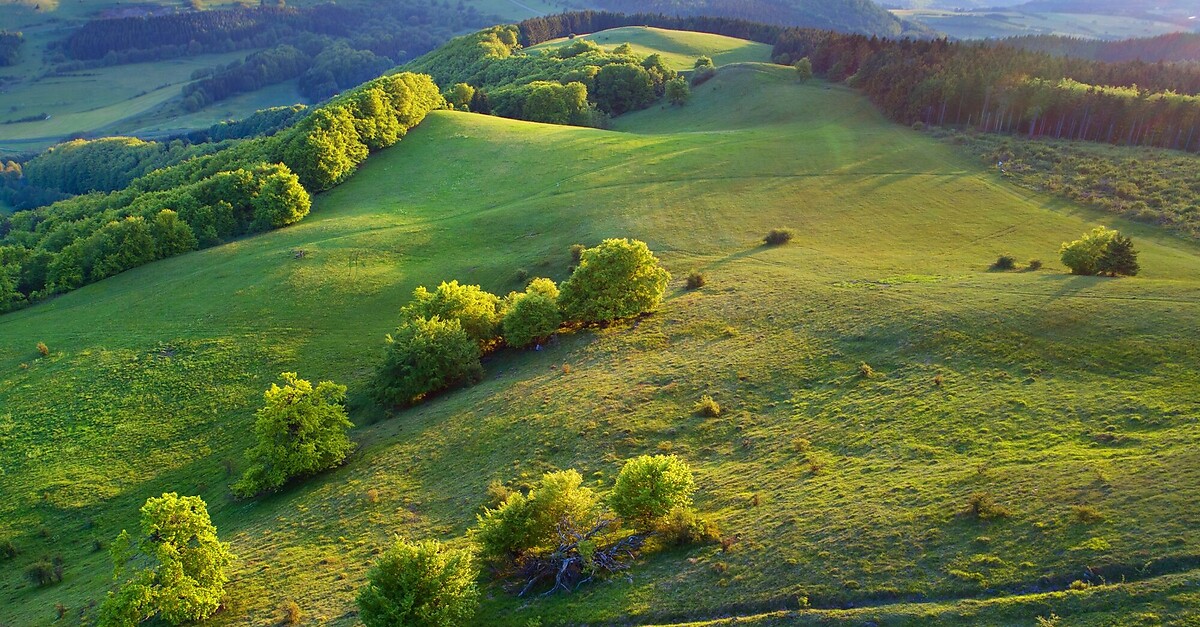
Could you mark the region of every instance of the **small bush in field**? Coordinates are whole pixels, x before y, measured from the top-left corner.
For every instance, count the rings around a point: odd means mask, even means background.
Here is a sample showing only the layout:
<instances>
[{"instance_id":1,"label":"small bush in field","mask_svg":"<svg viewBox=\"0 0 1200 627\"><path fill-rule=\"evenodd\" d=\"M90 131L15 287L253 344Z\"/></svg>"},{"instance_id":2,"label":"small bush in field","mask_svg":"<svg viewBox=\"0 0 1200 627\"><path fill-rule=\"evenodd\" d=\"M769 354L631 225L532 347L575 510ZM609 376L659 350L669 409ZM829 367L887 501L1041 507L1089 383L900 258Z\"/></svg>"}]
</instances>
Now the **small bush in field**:
<instances>
[{"instance_id":1,"label":"small bush in field","mask_svg":"<svg viewBox=\"0 0 1200 627\"><path fill-rule=\"evenodd\" d=\"M718 527L712 522L700 516L690 509L683 507L675 507L654 527L663 543L669 546L677 546L695 544L708 544L718 542L721 538Z\"/></svg>"},{"instance_id":2,"label":"small bush in field","mask_svg":"<svg viewBox=\"0 0 1200 627\"><path fill-rule=\"evenodd\" d=\"M780 246L788 243L793 239L794 235L792 230L785 228L774 228L764 238L764 243L769 246Z\"/></svg>"},{"instance_id":3,"label":"small bush in field","mask_svg":"<svg viewBox=\"0 0 1200 627\"><path fill-rule=\"evenodd\" d=\"M626 462L619 474L609 500L613 511L639 528L651 527L676 508L691 508L691 494L696 490L691 470L684 461L673 455L644 455Z\"/></svg>"},{"instance_id":4,"label":"small bush in field","mask_svg":"<svg viewBox=\"0 0 1200 627\"><path fill-rule=\"evenodd\" d=\"M696 402L693 409L696 414L707 417L717 417L721 414L721 409L718 403L709 395L703 395L700 400Z\"/></svg>"},{"instance_id":5,"label":"small bush in field","mask_svg":"<svg viewBox=\"0 0 1200 627\"><path fill-rule=\"evenodd\" d=\"M479 604L479 593L475 581L478 575L470 551L447 548L432 539L412 544L399 539L382 556L368 574L368 585L362 589L357 599L361 619L367 627L389 627L397 625L409 625L425 627L447 627L470 624Z\"/></svg>"},{"instance_id":6,"label":"small bush in field","mask_svg":"<svg viewBox=\"0 0 1200 627\"><path fill-rule=\"evenodd\" d=\"M859 377L867 379L874 378L877 374L875 370L868 364L866 362L862 362L859 367Z\"/></svg>"},{"instance_id":7,"label":"small bush in field","mask_svg":"<svg viewBox=\"0 0 1200 627\"><path fill-rule=\"evenodd\" d=\"M581 260L584 250L586 250L586 246L579 244L575 244L570 247L570 250L572 265L578 265Z\"/></svg>"},{"instance_id":8,"label":"small bush in field","mask_svg":"<svg viewBox=\"0 0 1200 627\"><path fill-rule=\"evenodd\" d=\"M38 587L43 587L63 581L63 567L64 563L62 557L55 557L53 560L43 559L36 562L28 567L25 574L28 581Z\"/></svg>"},{"instance_id":9,"label":"small bush in field","mask_svg":"<svg viewBox=\"0 0 1200 627\"><path fill-rule=\"evenodd\" d=\"M18 555L20 551L11 539L6 538L4 539L0 539L0 559L9 559Z\"/></svg>"},{"instance_id":10,"label":"small bush in field","mask_svg":"<svg viewBox=\"0 0 1200 627\"><path fill-rule=\"evenodd\" d=\"M1084 524L1093 524L1105 521L1105 516L1095 507L1087 505L1077 505L1072 507L1072 513L1077 521Z\"/></svg>"},{"instance_id":11,"label":"small bush in field","mask_svg":"<svg viewBox=\"0 0 1200 627\"><path fill-rule=\"evenodd\" d=\"M1043 262L1041 260L1036 259L1029 261L1028 268L1031 271L1036 271L1040 270L1043 266Z\"/></svg>"},{"instance_id":12,"label":"small bush in field","mask_svg":"<svg viewBox=\"0 0 1200 627\"><path fill-rule=\"evenodd\" d=\"M296 625L300 624L302 615L300 607L295 601L287 600L282 603L280 608L282 616L281 620L281 624L286 625Z\"/></svg>"},{"instance_id":13,"label":"small bush in field","mask_svg":"<svg viewBox=\"0 0 1200 627\"><path fill-rule=\"evenodd\" d=\"M970 497L967 506L963 512L965 516L979 520L984 520L1007 517L1012 514L1009 509L995 502L994 498L989 492L975 492Z\"/></svg>"},{"instance_id":14,"label":"small bush in field","mask_svg":"<svg viewBox=\"0 0 1200 627\"><path fill-rule=\"evenodd\" d=\"M693 271L687 276L686 283L687 289L692 290L698 289L706 284L706 278L704 274L698 271Z\"/></svg>"},{"instance_id":15,"label":"small bush in field","mask_svg":"<svg viewBox=\"0 0 1200 627\"><path fill-rule=\"evenodd\" d=\"M49 355L50 351L47 345L43 342L38 341L36 347L40 355L45 356Z\"/></svg>"},{"instance_id":16,"label":"small bush in field","mask_svg":"<svg viewBox=\"0 0 1200 627\"><path fill-rule=\"evenodd\" d=\"M997 271L1009 271L1015 269L1016 265L1016 259L1013 255L1007 254L1001 254L991 266L991 269Z\"/></svg>"}]
</instances>

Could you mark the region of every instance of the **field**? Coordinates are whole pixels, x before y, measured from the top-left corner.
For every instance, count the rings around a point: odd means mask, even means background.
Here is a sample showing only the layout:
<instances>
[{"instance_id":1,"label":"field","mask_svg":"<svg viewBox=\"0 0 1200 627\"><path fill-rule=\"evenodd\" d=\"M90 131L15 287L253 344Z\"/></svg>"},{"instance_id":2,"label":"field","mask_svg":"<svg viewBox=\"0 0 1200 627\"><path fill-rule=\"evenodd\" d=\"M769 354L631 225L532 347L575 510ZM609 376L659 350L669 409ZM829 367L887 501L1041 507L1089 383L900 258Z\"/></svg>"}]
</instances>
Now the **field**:
<instances>
[{"instance_id":1,"label":"field","mask_svg":"<svg viewBox=\"0 0 1200 627\"><path fill-rule=\"evenodd\" d=\"M1098 14L1007 11L984 9L966 12L934 9L908 9L891 11L898 17L922 23L953 38L966 39L1000 38L1031 35L1058 35L1094 39L1115 40L1131 38L1152 37L1174 32L1189 32L1188 28L1167 19L1139 18Z\"/></svg>"},{"instance_id":2,"label":"field","mask_svg":"<svg viewBox=\"0 0 1200 627\"><path fill-rule=\"evenodd\" d=\"M480 620L489 624L669 623L754 614L753 624L786 624L802 619L834 622L1030 624L1055 612L1068 625L1197 618L1200 473L1197 378L1200 370L1200 247L1155 230L1014 187L950 145L888 122L854 91L816 81L799 85L788 68L743 62L725 66L681 108L660 107L615 119L612 131L552 126L453 112L436 112L397 146L374 156L351 181L319 198L313 214L295 227L145 266L0 319L0 537L11 537L23 553L0 564L0 625L49 624L60 601L74 618L102 596L111 571L103 545L135 521L143 499L167 490L202 495L238 558L226 608L210 624L277 624L279 603L294 599L309 624L355 625L353 599L371 559L393 534L461 543L493 479L525 487L548 469L574 468L605 490L626 457L668 450L685 458L698 473L698 503L736 543L650 555L625 578L593 585L571 595L523 600L489 587ZM629 323L567 335L543 352L503 352L488 360L486 381L389 418L363 395L387 333L414 286L458 278L501 294L520 287L520 273L566 278L570 245L627 236L646 240L676 277L660 313ZM359 450L347 466L261 502L235 502L228 495L262 390L284 370L347 384ZM1131 233L1141 251L1142 276L1118 280L1067 275L1056 259L1059 244L1101 223ZM66 581L35 590L22 578L29 561L57 553L65 558ZM988 493L1010 515L983 522L962 515L973 493ZM988 265L1004 252L1046 262L1041 271L989 272ZM780 225L798 233L788 247L763 248L761 235ZM710 393L725 410L719 418L692 416L692 403ZM681 278L694 268L706 273L708 286L685 292Z\"/></svg>"},{"instance_id":3,"label":"field","mask_svg":"<svg viewBox=\"0 0 1200 627\"><path fill-rule=\"evenodd\" d=\"M691 70L698 56L710 56L716 65L770 60L771 46L755 42L707 33L676 31L645 27L627 27L612 29L579 37L597 43L609 50L627 42L636 53L643 55L657 53L662 55L666 64L674 70ZM533 46L529 50L540 50L560 47L567 42L565 37Z\"/></svg>"}]
</instances>

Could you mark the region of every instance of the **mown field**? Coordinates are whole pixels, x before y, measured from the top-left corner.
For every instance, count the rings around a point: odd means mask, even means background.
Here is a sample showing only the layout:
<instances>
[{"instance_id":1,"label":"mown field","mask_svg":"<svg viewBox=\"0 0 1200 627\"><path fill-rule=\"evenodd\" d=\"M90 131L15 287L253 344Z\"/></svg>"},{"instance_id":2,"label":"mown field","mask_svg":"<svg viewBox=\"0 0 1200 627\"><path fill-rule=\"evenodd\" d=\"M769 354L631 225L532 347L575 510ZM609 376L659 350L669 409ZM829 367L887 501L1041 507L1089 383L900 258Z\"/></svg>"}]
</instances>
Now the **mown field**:
<instances>
[{"instance_id":1,"label":"mown field","mask_svg":"<svg viewBox=\"0 0 1200 627\"><path fill-rule=\"evenodd\" d=\"M372 558L394 534L462 543L494 480L525 487L547 470L574 468L604 491L626 458L665 450L682 456L697 471L697 508L714 516L731 543L646 556L630 575L561 596L520 600L489 586L479 620L487 624L670 623L745 615L764 625L807 619L837 622L1028 624L1057 613L1061 625L1196 620L1200 470L1198 411L1200 247L1162 232L1015 187L952 146L886 121L855 92L817 81L798 85L789 68L749 63L726 66L682 108L658 107L616 119L613 131L562 127L437 111L398 145L373 157L353 180L318 198L313 214L295 227L145 266L0 319L0 528L23 552L0 565L0 624L49 624L61 602L73 620L101 598L112 569L102 546L135 521L143 499L167 490L202 495L238 558L226 608L211 624L276 624L280 603L294 599L309 624L354 625L354 597ZM388 418L367 401L364 390L388 333L414 287L456 278L504 294L528 275L566 278L570 245L615 236L645 239L676 276L660 313L632 322L569 335L541 352L501 352L487 361L485 382ZM346 466L262 501L235 502L229 494L263 389L283 370L349 385L358 452ZM1120 280L1067 275L1056 259L1059 245L1099 223L1130 233L1141 251L1142 276ZM59 553L65 560L65 582L35 590L22 577L28 562ZM1009 515L982 522L963 515L973 493L988 493ZM1004 252L1046 262L1041 271L989 272L989 264ZM798 234L788 247L763 248L761 235L783 225ZM691 406L706 393L725 409L717 419L694 416ZM706 273L708 286L685 292L681 278L694 268ZM1111 584L1062 593L1074 581Z\"/></svg>"}]
</instances>

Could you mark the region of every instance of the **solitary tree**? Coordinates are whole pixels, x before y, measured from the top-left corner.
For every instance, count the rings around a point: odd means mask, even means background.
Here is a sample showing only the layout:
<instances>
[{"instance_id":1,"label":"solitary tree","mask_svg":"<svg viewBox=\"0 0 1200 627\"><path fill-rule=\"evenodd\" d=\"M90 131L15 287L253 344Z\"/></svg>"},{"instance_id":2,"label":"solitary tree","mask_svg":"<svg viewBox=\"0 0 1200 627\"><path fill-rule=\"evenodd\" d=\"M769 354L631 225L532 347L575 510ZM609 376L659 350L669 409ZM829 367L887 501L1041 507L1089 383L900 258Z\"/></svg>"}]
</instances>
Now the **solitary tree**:
<instances>
[{"instance_id":1,"label":"solitary tree","mask_svg":"<svg viewBox=\"0 0 1200 627\"><path fill-rule=\"evenodd\" d=\"M583 251L579 264L567 281L562 284L559 304L566 320L590 323L601 322L630 317L656 309L661 301L670 277L644 242L625 239L609 239L594 248Z\"/></svg>"},{"instance_id":2,"label":"solitary tree","mask_svg":"<svg viewBox=\"0 0 1200 627\"><path fill-rule=\"evenodd\" d=\"M452 627L470 623L478 607L479 593L475 581L477 574L470 551L448 549L433 539L411 544L398 538L367 574L368 583L358 595L359 617L367 627L415 626L420 627Z\"/></svg>"},{"instance_id":3,"label":"solitary tree","mask_svg":"<svg viewBox=\"0 0 1200 627\"><path fill-rule=\"evenodd\" d=\"M1082 275L1095 275L1099 270L1099 263L1106 247L1119 233L1101 226L1083 235L1080 239L1061 245L1061 261L1070 269L1073 274Z\"/></svg>"},{"instance_id":4,"label":"solitary tree","mask_svg":"<svg viewBox=\"0 0 1200 627\"><path fill-rule=\"evenodd\" d=\"M814 74L811 60L807 57L805 57L796 62L794 66L797 72L797 76L800 82L806 82L812 79Z\"/></svg>"},{"instance_id":5,"label":"solitary tree","mask_svg":"<svg viewBox=\"0 0 1200 627\"><path fill-rule=\"evenodd\" d=\"M105 627L124 627L137 624L155 616L172 625L203 620L217 611L228 579L226 569L233 558L226 543L220 542L203 500L197 496L181 497L174 493L165 493L160 497L149 498L141 509L141 531L135 538L123 530L110 549L115 565L114 578L119 580L133 561L150 564L127 577L115 593L110 592L101 608L99 624Z\"/></svg>"},{"instance_id":6,"label":"solitary tree","mask_svg":"<svg viewBox=\"0 0 1200 627\"><path fill-rule=\"evenodd\" d=\"M249 497L264 492L276 490L292 478L314 474L342 463L354 447L346 433L352 426L344 407L346 387L329 381L320 382L315 389L309 381L298 378L295 373L282 373L283 388L274 384L264 393L265 405L258 411L255 427L257 444L246 453L250 466L233 490L238 496Z\"/></svg>"}]
</instances>

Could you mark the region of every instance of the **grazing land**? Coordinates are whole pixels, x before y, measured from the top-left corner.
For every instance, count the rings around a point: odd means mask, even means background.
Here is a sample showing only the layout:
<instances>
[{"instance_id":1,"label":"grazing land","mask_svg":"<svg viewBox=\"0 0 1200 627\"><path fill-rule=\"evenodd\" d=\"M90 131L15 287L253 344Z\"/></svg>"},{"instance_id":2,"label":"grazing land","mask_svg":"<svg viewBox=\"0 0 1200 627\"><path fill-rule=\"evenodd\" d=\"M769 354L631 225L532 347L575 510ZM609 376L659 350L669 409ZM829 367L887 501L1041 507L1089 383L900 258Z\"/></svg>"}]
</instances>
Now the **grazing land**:
<instances>
[{"instance_id":1,"label":"grazing land","mask_svg":"<svg viewBox=\"0 0 1200 627\"><path fill-rule=\"evenodd\" d=\"M122 528L132 528L145 498L167 491L201 495L237 558L225 608L209 624L278 624L280 604L293 600L312 624L355 625L354 599L371 560L395 535L461 544L494 480L521 489L549 470L575 468L597 489L609 489L623 460L645 453L676 453L696 470L698 509L712 514L729 542L650 555L624 577L589 585L572 594L520 600L496 586L486 589L479 619L489 624L680 623L742 614L763 625L807 619L835 622L1026 624L1057 614L1065 625L1195 618L1200 482L1200 393L1200 246L1163 230L1014 186L972 155L885 119L865 98L842 86L797 80L791 68L744 61L724 66L681 107L661 106L615 118L611 130L553 126L450 111L433 112L399 144L373 156L352 180L317 198L311 216L291 227L140 267L0 319L0 532L22 552L0 564L0 623L48 624L61 602L72 617L92 617L112 574L105 546ZM371 404L366 389L388 334L415 287L455 279L499 293L522 288L525 276L567 277L571 245L629 236L646 241L675 276L660 312L629 322L564 335L541 351L502 351L487 360L485 381L389 417ZM264 389L284 371L347 385L357 451L347 465L261 501L234 501L230 494ZM1070 276L1057 260L1059 245L1102 223L1135 238L1143 274L1126 279ZM620 37L672 57L723 52L688 36L650 31ZM22 577L29 561L61 554L65 580L37 589ZM1003 253L1045 263L1039 271L992 272L988 266ZM761 237L777 226L795 231L790 245L764 248ZM695 416L692 406L705 394L721 404L719 417ZM705 273L707 285L687 292L682 280L692 269Z\"/></svg>"}]
</instances>

